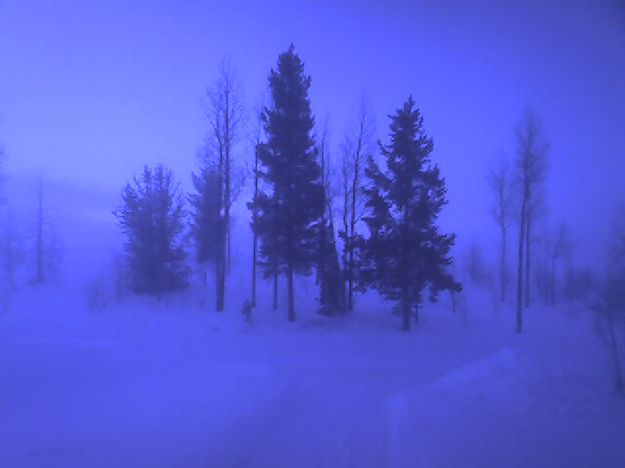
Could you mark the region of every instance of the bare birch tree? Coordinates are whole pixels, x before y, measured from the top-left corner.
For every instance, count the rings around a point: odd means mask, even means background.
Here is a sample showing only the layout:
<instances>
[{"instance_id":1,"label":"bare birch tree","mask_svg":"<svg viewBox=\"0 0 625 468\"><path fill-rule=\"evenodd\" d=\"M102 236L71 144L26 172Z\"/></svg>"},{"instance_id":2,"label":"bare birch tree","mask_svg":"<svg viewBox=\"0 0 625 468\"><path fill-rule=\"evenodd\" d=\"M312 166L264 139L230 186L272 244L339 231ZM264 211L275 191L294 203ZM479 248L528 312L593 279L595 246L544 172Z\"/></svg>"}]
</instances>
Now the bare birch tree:
<instances>
[{"instance_id":1,"label":"bare birch tree","mask_svg":"<svg viewBox=\"0 0 625 468\"><path fill-rule=\"evenodd\" d=\"M219 252L215 261L216 275L216 307L218 311L223 310L225 298L226 277L230 270L232 253L231 218L231 207L242 184L233 183L233 169L235 169L233 158L233 152L239 139L239 134L243 116L242 95L236 74L228 57L222 62L218 78L207 92L208 102L205 108L205 114L210 124L209 151L216 158L219 214Z\"/></svg>"},{"instance_id":2,"label":"bare birch tree","mask_svg":"<svg viewBox=\"0 0 625 468\"><path fill-rule=\"evenodd\" d=\"M499 229L500 235L500 262L499 266L500 288L500 296L502 304L506 299L506 291L508 280L507 257L507 250L509 231L512 219L511 212L511 200L512 176L509 163L501 157L496 164L491 165L487 176L487 180L493 196L493 202L489 212Z\"/></svg>"},{"instance_id":3,"label":"bare birch tree","mask_svg":"<svg viewBox=\"0 0 625 468\"><path fill-rule=\"evenodd\" d=\"M232 248L231 225L231 209L242 184L234 179L241 171L236 168L233 157L233 153L239 140L243 117L242 91L236 74L232 66L229 58L225 58L222 63L218 78L208 92L209 104L206 114L211 126L213 145L214 151L218 158L223 187L223 206L224 228L225 272L229 272L231 264Z\"/></svg>"},{"instance_id":4,"label":"bare birch tree","mask_svg":"<svg viewBox=\"0 0 625 468\"><path fill-rule=\"evenodd\" d=\"M361 188L364 168L364 163L369 155L374 132L374 127L371 110L367 100L363 97L360 103L355 129L346 135L342 148L342 157L340 174L342 193L342 229L340 233L343 243L342 261L346 285L347 301L346 301L348 312L354 310L355 260L355 249L356 227L362 216L363 205Z\"/></svg>"},{"instance_id":5,"label":"bare birch tree","mask_svg":"<svg viewBox=\"0 0 625 468\"><path fill-rule=\"evenodd\" d=\"M317 268L317 284L321 280L320 276L322 271L322 264L325 260L322 254L325 246L326 224L329 218L332 222L332 189L331 191L330 164L328 158L329 121L326 117L318 142L318 149L319 161L321 172L321 182L324 189L325 199L325 205L321 217L320 242L319 264Z\"/></svg>"},{"instance_id":6,"label":"bare birch tree","mask_svg":"<svg viewBox=\"0 0 625 468\"><path fill-rule=\"evenodd\" d=\"M549 148L546 142L541 125L536 115L530 111L526 112L516 130L517 153L516 166L520 208L519 213L519 225L516 310L516 333L521 333L523 329L523 305L529 305L530 270L532 225L536 217L538 206L544 196L542 185L546 177L547 167L547 156Z\"/></svg>"},{"instance_id":7,"label":"bare birch tree","mask_svg":"<svg viewBox=\"0 0 625 468\"><path fill-rule=\"evenodd\" d=\"M599 301L595 304L594 309L597 314L597 327L607 341L614 370L614 385L617 392L625 391L625 380L623 368L623 360L621 347L623 343L622 336L619 332L625 324L625 207L621 207L618 213L609 245L606 277L603 286L601 287Z\"/></svg>"}]
</instances>

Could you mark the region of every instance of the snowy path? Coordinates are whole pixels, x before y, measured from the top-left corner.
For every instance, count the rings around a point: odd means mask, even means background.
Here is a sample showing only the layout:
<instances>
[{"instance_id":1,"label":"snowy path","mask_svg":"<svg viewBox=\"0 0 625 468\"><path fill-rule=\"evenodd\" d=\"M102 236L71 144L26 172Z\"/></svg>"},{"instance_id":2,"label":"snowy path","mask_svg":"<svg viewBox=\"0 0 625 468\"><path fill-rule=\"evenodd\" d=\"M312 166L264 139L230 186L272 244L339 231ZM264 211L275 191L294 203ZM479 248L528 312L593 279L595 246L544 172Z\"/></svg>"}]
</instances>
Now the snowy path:
<instances>
[{"instance_id":1,"label":"snowy path","mask_svg":"<svg viewBox=\"0 0 625 468\"><path fill-rule=\"evenodd\" d=\"M522 339L504 328L455 326L431 321L412 334L347 322L328 326L314 321L293 326L285 324L246 326L239 319L192 314L86 316L71 324L33 322L5 316L0 336L0 454L4 466L35 467L100 467L121 466L182 467L241 466L356 467L549 466L585 467L594 460L601 466L625 466L625 403L609 393L601 345L580 320L575 329L557 332L550 322Z\"/></svg>"}]
</instances>

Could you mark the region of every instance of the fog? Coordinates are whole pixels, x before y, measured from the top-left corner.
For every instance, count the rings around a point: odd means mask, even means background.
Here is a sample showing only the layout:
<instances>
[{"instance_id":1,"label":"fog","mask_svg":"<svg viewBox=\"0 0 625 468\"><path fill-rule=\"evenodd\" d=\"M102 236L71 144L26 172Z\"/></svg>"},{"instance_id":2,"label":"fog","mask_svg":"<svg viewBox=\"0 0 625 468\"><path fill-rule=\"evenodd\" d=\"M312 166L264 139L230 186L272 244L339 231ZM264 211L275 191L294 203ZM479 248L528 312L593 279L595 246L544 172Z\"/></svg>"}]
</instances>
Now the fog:
<instances>
[{"instance_id":1,"label":"fog","mask_svg":"<svg viewBox=\"0 0 625 468\"><path fill-rule=\"evenodd\" d=\"M625 350L621 213L625 204L625 3L619 0L501 1L287 2L0 0L0 185L1 203L0 250L0 458L21 466L625 466L625 400L613 383L623 374ZM249 203L254 201L254 160L258 143L268 142L267 128L259 132L259 113L275 105L268 77L291 44L311 79L308 94L314 125L311 135L319 155L323 137L329 181L323 196L332 201L332 234L342 287L347 287L341 170L348 137L353 145L363 105L368 114L358 194L368 183L363 171L369 154L385 169L381 145L391 142L391 120L411 95L434 147L430 156L445 182L446 203L435 217L436 230L456 236L448 269L462 286L462 293L443 286L437 302L417 302L411 330L403 334L396 302L360 277L353 312L319 315L323 274L313 261L313 276L295 275L296 322L289 322L287 268L281 271L275 312L272 279L265 256L257 267L257 303L242 317L252 293L252 217ZM186 289L145 294L127 281L130 237L123 229L124 187L145 168L170 168L184 204ZM219 262L198 263L191 194L206 148L217 165L212 100L225 63L235 80L240 113L232 149L234 193L226 243L230 245L224 290L225 306L219 312ZM546 146L545 175L532 225L532 304L523 304L525 329L514 330L522 301L516 297L521 199L518 133L528 115L535 117ZM491 213L496 198L487 175L506 160L511 172L505 282L500 280L500 230ZM367 238L365 209L355 231ZM38 264L39 245L45 245L44 268ZM499 301L502 283L507 287L507 299ZM560 253L555 236L565 231Z\"/></svg>"}]
</instances>

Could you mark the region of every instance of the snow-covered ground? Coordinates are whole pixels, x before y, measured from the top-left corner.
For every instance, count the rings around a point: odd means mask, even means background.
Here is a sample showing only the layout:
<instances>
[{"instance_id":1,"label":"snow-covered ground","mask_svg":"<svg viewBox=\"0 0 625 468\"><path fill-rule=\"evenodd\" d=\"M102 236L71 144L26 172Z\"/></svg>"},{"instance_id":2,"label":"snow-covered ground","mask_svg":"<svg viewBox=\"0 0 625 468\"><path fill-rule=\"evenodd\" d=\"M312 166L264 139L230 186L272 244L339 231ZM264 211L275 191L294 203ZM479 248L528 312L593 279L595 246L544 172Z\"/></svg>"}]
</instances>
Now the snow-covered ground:
<instances>
[{"instance_id":1,"label":"snow-covered ground","mask_svg":"<svg viewBox=\"0 0 625 468\"><path fill-rule=\"evenodd\" d=\"M300 314L297 323L287 323L284 313L261 303L248 324L238 311L243 300L232 291L232 307L220 315L201 305L195 292L162 300L128 297L100 312L88 312L81 294L56 294L61 285L25 286L13 299L10 312L0 316L0 466L7 467L329 467L340 466L365 467L625 467L625 398L614 393L606 348L593 331L590 314L581 308L574 314L565 306L555 309L538 307L527 310L526 333L515 335L512 309L494 308L491 302L466 299L455 316L446 301L425 307L420 325L407 334L399 330L400 320L389 312L390 306L362 297L352 318L326 318L314 313L311 300L299 302Z\"/></svg>"}]
</instances>

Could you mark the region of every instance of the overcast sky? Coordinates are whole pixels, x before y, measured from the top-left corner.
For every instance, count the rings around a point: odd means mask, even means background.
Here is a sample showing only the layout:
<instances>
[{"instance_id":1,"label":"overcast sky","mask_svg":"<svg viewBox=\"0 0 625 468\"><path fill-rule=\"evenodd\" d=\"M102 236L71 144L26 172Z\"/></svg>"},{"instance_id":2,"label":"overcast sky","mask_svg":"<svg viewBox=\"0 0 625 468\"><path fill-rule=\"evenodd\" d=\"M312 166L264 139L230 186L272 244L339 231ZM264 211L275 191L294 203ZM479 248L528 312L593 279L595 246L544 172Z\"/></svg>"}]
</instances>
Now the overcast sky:
<instances>
[{"instance_id":1,"label":"overcast sky","mask_svg":"<svg viewBox=\"0 0 625 468\"><path fill-rule=\"evenodd\" d=\"M424 116L426 128L435 141L434 161L438 162L448 183L450 201L443 222L472 239L494 229L487 217L488 192L483 179L488 163L500 149L513 156L513 129L527 106L539 114L551 145L548 193L552 221L568 220L587 257L601 252L589 244L589 233L606 233L611 211L617 202L625 202L625 4L619 0L574 1L341 1L299 2L76 0L43 1L0 0L0 143L9 157L8 172L17 176L43 172L48 178L83 187L118 193L125 181L145 164L168 163L187 184L195 164L195 154L208 128L200 106L206 86L214 80L221 60L228 53L240 77L250 109L266 89L267 74L281 52L293 42L312 77L311 100L318 123L329 117L334 141L337 147L364 91L373 107L379 138L386 136L389 115L412 93Z\"/></svg>"}]
</instances>

